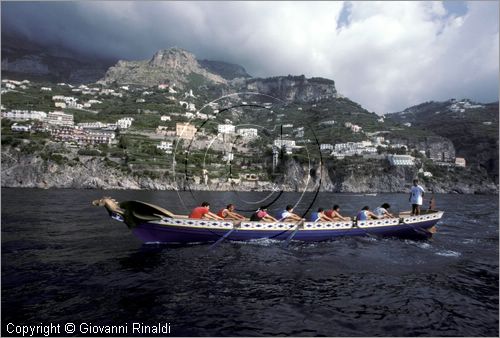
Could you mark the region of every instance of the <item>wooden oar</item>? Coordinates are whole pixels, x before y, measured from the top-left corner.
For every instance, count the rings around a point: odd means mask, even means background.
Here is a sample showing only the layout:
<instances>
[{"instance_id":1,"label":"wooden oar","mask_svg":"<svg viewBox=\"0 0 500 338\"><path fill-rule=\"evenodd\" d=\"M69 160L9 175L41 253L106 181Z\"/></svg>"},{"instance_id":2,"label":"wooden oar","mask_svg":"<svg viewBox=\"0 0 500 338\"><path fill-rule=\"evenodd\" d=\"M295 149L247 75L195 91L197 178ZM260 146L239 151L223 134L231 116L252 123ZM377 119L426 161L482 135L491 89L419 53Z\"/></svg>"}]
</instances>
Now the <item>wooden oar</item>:
<instances>
[{"instance_id":1,"label":"wooden oar","mask_svg":"<svg viewBox=\"0 0 500 338\"><path fill-rule=\"evenodd\" d=\"M235 231L238 229L242 222L243 221L239 221L234 224L233 229L232 229L226 233L214 243L211 245L209 249L212 250L214 249L227 238Z\"/></svg>"},{"instance_id":2,"label":"wooden oar","mask_svg":"<svg viewBox=\"0 0 500 338\"><path fill-rule=\"evenodd\" d=\"M303 225L305 220L303 219L302 219L296 223L296 229L288 236L283 244L283 247L286 248L289 244L293 237L295 236L299 229L301 225Z\"/></svg>"}]
</instances>

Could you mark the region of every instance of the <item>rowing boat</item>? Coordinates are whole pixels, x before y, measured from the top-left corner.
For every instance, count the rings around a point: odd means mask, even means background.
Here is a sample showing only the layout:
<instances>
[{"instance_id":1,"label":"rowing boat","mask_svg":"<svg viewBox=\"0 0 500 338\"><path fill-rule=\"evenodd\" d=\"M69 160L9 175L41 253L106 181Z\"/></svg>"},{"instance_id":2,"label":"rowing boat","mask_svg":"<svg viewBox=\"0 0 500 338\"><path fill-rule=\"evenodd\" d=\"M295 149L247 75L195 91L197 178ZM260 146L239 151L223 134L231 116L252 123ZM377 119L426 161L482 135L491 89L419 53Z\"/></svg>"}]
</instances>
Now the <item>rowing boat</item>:
<instances>
[{"instance_id":1,"label":"rowing boat","mask_svg":"<svg viewBox=\"0 0 500 338\"><path fill-rule=\"evenodd\" d=\"M271 223L247 221L219 221L200 219L191 219L181 215L177 215L167 210L155 205L139 201L132 201L118 202L111 198L107 197L93 201L93 205L105 207L111 218L126 224L139 239L146 243L208 243L217 241L223 237L231 241L245 241L257 239L265 239L286 240L293 231L295 240L310 242L331 240L339 237L352 236L373 236L407 238L430 238L435 231L435 225L443 217L443 211L433 210L422 211L420 216L412 216L408 212L399 214L399 217L358 221L318 222L275 222Z\"/></svg>"}]
</instances>

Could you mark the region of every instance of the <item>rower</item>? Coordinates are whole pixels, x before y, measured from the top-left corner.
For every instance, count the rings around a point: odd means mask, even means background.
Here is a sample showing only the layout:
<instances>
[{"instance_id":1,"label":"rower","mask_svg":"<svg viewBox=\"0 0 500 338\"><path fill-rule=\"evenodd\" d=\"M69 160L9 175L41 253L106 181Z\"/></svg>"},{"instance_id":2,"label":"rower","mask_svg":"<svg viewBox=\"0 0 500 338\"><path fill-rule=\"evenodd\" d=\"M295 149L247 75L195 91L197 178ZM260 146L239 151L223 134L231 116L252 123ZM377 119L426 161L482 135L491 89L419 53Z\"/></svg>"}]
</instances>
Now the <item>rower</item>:
<instances>
[{"instance_id":1,"label":"rower","mask_svg":"<svg viewBox=\"0 0 500 338\"><path fill-rule=\"evenodd\" d=\"M224 219L220 217L213 213L209 211L210 208L210 204L208 202L204 202L199 206L195 208L194 208L189 217L189 218L198 219L218 220L222 220Z\"/></svg>"},{"instance_id":2,"label":"rower","mask_svg":"<svg viewBox=\"0 0 500 338\"><path fill-rule=\"evenodd\" d=\"M335 204L331 210L327 210L324 214L328 217L335 221L348 221L351 219L348 217L344 217L339 213L340 211L340 206Z\"/></svg>"},{"instance_id":3,"label":"rower","mask_svg":"<svg viewBox=\"0 0 500 338\"><path fill-rule=\"evenodd\" d=\"M280 214L280 221L288 222L289 221L299 221L303 219L298 215L294 213L293 212L293 206L291 205L287 205L285 210Z\"/></svg>"},{"instance_id":4,"label":"rower","mask_svg":"<svg viewBox=\"0 0 500 338\"><path fill-rule=\"evenodd\" d=\"M228 204L225 208L220 210L217 214L220 217L224 219L235 220L249 220L245 217L235 212L235 208L234 204Z\"/></svg>"},{"instance_id":5,"label":"rower","mask_svg":"<svg viewBox=\"0 0 500 338\"><path fill-rule=\"evenodd\" d=\"M396 217L387 211L389 210L386 210L390 208L390 205L387 203L383 203L382 205L374 210L374 214L380 219L381 218L394 218Z\"/></svg>"},{"instance_id":6,"label":"rower","mask_svg":"<svg viewBox=\"0 0 500 338\"><path fill-rule=\"evenodd\" d=\"M330 222L334 220L324 214L324 209L322 208L318 208L318 211L311 214L311 219L309 219L313 222Z\"/></svg>"},{"instance_id":7,"label":"rower","mask_svg":"<svg viewBox=\"0 0 500 338\"><path fill-rule=\"evenodd\" d=\"M263 206L262 206L250 216L250 221L262 222L260 221L269 222L277 222L277 220L273 217L267 213L267 207Z\"/></svg>"},{"instance_id":8,"label":"rower","mask_svg":"<svg viewBox=\"0 0 500 338\"><path fill-rule=\"evenodd\" d=\"M379 217L369 210L369 206L364 206L358 213L356 217L357 222L358 221L362 221L372 219L379 219L377 218Z\"/></svg>"}]
</instances>

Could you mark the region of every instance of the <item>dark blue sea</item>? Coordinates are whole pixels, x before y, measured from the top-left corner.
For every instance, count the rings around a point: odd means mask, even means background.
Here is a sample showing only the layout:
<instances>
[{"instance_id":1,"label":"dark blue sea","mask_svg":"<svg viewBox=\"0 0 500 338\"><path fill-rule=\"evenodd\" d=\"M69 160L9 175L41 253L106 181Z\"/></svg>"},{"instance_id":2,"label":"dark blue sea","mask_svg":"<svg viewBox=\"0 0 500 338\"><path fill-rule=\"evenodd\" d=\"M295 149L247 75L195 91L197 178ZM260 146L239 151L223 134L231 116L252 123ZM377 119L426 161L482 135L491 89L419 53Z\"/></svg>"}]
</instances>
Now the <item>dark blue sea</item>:
<instances>
[{"instance_id":1,"label":"dark blue sea","mask_svg":"<svg viewBox=\"0 0 500 338\"><path fill-rule=\"evenodd\" d=\"M387 238L345 238L329 242L309 244L293 242L286 248L271 240L242 243L224 242L213 251L207 245L169 246L154 244L144 245L135 238L124 224L110 219L104 209L91 206L91 200L109 195L120 201L135 199L157 204L178 213L184 213L198 201L210 200L213 210L233 201L240 210L252 210L257 205L276 198L265 193L237 193L65 190L3 189L1 195L2 292L1 302L2 336L10 336L14 327L60 325L61 335L90 335L84 329L120 326L129 328L126 334L92 333L97 336L141 335L130 331L133 322L149 326L168 323L171 336L269 336L274 335L313 336L499 336L499 271L498 196L458 195L436 195L437 207L446 212L432 240L416 241ZM390 203L394 212L409 208L406 194L379 194L375 196L320 193L315 200L313 194L284 193L271 207L271 213L288 203L299 202L297 211L340 204L342 213L352 216L364 204L374 208L384 202ZM75 332L69 334L63 330L68 323L74 324Z\"/></svg>"}]
</instances>

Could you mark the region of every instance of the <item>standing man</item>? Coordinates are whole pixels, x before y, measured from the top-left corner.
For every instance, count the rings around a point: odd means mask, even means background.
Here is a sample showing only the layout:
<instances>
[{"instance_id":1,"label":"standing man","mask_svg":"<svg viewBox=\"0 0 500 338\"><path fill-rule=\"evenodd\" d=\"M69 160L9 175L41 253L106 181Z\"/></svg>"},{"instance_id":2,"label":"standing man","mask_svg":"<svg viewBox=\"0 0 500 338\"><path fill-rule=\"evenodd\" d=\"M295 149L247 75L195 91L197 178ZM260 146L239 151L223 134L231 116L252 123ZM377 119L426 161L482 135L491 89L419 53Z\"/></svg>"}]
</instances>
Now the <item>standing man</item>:
<instances>
[{"instance_id":1,"label":"standing man","mask_svg":"<svg viewBox=\"0 0 500 338\"><path fill-rule=\"evenodd\" d=\"M412 205L412 209L411 216L416 216L420 215L420 208L423 203L424 190L422 186L418 185L418 180L414 178L413 183L413 187L411 188L409 200Z\"/></svg>"}]
</instances>

